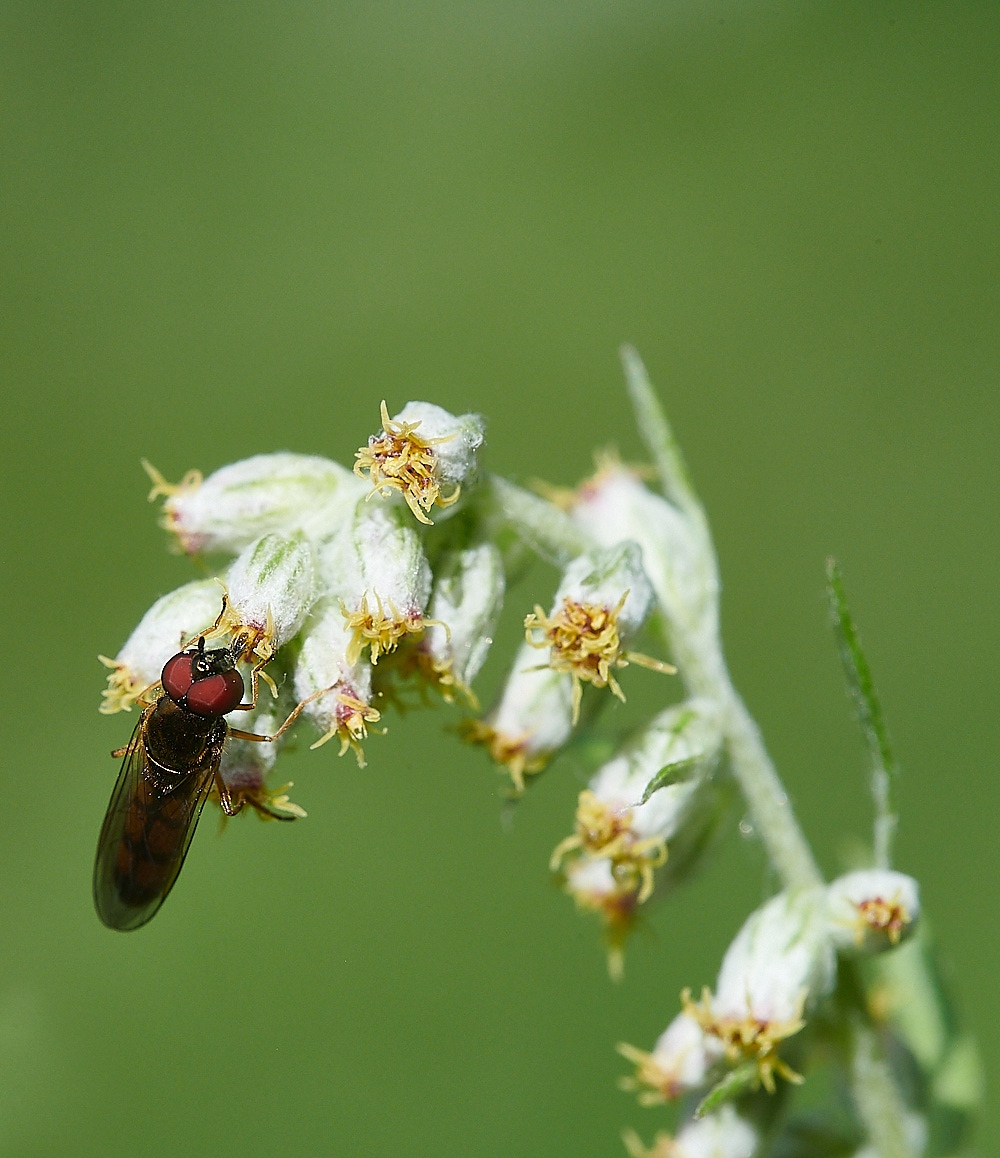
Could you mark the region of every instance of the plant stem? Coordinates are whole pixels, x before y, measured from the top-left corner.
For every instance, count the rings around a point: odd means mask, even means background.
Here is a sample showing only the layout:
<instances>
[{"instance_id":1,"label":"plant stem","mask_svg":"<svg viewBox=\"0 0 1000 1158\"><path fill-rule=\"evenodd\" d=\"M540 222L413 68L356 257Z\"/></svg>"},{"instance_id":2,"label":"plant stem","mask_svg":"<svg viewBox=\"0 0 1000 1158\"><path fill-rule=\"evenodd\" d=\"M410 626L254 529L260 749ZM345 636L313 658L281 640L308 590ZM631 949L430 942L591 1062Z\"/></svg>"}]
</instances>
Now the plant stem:
<instances>
[{"instance_id":1,"label":"plant stem","mask_svg":"<svg viewBox=\"0 0 1000 1158\"><path fill-rule=\"evenodd\" d=\"M748 805L751 820L785 889L819 889L824 882L810 847L796 819L779 776L767 752L759 728L732 684L723 655L715 613L695 625L669 625L682 628L669 633L676 658L690 693L709 696L718 704L732 772ZM718 591L717 561L705 512L693 488L678 445L636 350L624 346L621 355L639 430L656 462L666 497L687 516L690 527L700 540L702 579L710 591ZM879 1158L914 1158L905 1133L904 1105L896 1082L873 1031L859 1009L851 1017L851 1078L858 1115ZM876 851L880 863L888 864L890 836L895 819L890 810L889 781L894 765L874 688L851 621L835 564L829 570L835 614L847 665L873 755L873 792L876 804ZM859 988L857 1001L864 1002Z\"/></svg>"},{"instance_id":2,"label":"plant stem","mask_svg":"<svg viewBox=\"0 0 1000 1158\"><path fill-rule=\"evenodd\" d=\"M674 632L671 639L679 666L691 692L711 697L719 706L732 772L747 802L752 822L784 887L802 890L822 885L823 879L756 724L729 678L713 616L711 624L692 638L688 632ZM717 590L717 563L705 512L691 484L685 464L666 417L636 351L627 345L620 351L639 430L657 464L665 494L684 513L700 541L705 583Z\"/></svg>"},{"instance_id":3,"label":"plant stem","mask_svg":"<svg viewBox=\"0 0 1000 1158\"><path fill-rule=\"evenodd\" d=\"M584 533L578 529L569 517L551 503L499 476L493 475L488 480L497 514L503 522L513 527L535 553L560 567L564 567L591 545Z\"/></svg>"},{"instance_id":4,"label":"plant stem","mask_svg":"<svg viewBox=\"0 0 1000 1158\"><path fill-rule=\"evenodd\" d=\"M852 1053L851 1084L855 1107L866 1131L869 1143L880 1158L913 1158L914 1153L905 1134L905 1107L886 1059L879 1049L875 1033L869 1025L863 1023L859 1015L855 1015L855 1020L852 1026Z\"/></svg>"}]
</instances>

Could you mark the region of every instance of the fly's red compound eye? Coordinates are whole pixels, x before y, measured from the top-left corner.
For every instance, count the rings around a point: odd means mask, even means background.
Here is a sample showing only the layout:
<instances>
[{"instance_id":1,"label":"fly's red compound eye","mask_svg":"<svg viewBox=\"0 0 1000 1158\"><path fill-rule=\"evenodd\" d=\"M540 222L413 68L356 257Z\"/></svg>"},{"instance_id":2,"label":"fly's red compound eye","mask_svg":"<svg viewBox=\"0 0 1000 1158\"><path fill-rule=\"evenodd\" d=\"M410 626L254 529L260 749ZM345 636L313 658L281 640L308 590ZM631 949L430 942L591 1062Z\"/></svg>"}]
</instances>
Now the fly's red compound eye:
<instances>
[{"instance_id":1,"label":"fly's red compound eye","mask_svg":"<svg viewBox=\"0 0 1000 1158\"><path fill-rule=\"evenodd\" d=\"M211 717L224 715L234 710L242 700L244 692L244 686L242 678L236 669L232 669L198 680L191 684L187 692L186 703L188 710L198 715Z\"/></svg>"},{"instance_id":2,"label":"fly's red compound eye","mask_svg":"<svg viewBox=\"0 0 1000 1158\"><path fill-rule=\"evenodd\" d=\"M171 657L163 667L161 675L161 683L164 689L173 700L180 701L192 686L192 663L195 657L192 653L181 652Z\"/></svg>"}]
</instances>

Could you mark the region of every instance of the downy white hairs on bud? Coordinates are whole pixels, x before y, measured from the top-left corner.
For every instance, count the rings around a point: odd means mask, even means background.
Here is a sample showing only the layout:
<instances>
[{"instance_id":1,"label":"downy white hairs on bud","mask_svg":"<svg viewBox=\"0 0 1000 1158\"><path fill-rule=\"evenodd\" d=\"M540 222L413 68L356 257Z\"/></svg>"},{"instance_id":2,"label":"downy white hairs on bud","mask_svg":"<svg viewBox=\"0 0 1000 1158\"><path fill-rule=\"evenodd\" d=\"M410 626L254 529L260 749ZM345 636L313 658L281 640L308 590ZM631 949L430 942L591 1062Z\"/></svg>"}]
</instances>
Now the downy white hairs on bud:
<instances>
[{"instance_id":1,"label":"downy white hairs on bud","mask_svg":"<svg viewBox=\"0 0 1000 1158\"><path fill-rule=\"evenodd\" d=\"M571 735L574 717L573 679L568 673L538 666L538 652L525 642L519 650L497 704L484 720L469 722L465 734L471 742L484 744L496 762L506 767L517 793L524 792L526 774L538 772L566 743Z\"/></svg>"},{"instance_id":2,"label":"downy white hairs on bud","mask_svg":"<svg viewBox=\"0 0 1000 1158\"><path fill-rule=\"evenodd\" d=\"M460 690L474 707L478 707L471 685L487 657L503 602L505 581L502 558L494 544L485 542L447 555L438 565L429 609L432 622L418 648L418 658L426 670L427 676L439 686L446 699L452 699L452 689Z\"/></svg>"},{"instance_id":3,"label":"downy white hairs on bud","mask_svg":"<svg viewBox=\"0 0 1000 1158\"><path fill-rule=\"evenodd\" d=\"M665 1132L659 1132L652 1147L646 1150L637 1134L630 1130L623 1132L623 1139L629 1158L754 1158L760 1139L757 1129L730 1104L725 1104L716 1111L700 1119L688 1121L673 1138Z\"/></svg>"},{"instance_id":4,"label":"downy white hairs on bud","mask_svg":"<svg viewBox=\"0 0 1000 1158\"><path fill-rule=\"evenodd\" d=\"M218 582L210 579L191 582L160 598L147 612L113 660L103 656L98 658L111 669L100 709L106 715L129 709L142 691L157 682L166 661L194 636L212 625L219 613L223 592Z\"/></svg>"},{"instance_id":5,"label":"downy white hairs on bud","mask_svg":"<svg viewBox=\"0 0 1000 1158\"><path fill-rule=\"evenodd\" d=\"M354 751L360 768L365 766L361 743L368 735L368 725L378 721L380 714L372 705L372 676L370 663L356 655L351 659L355 638L345 622L340 601L326 597L316 605L302 633L302 645L296 665L294 683L296 696L302 701L327 687L331 690L306 706L304 712L324 734L312 747L318 747L334 736L340 740L340 756L350 747Z\"/></svg>"},{"instance_id":6,"label":"downy white hairs on bud","mask_svg":"<svg viewBox=\"0 0 1000 1158\"><path fill-rule=\"evenodd\" d=\"M562 841L552 855L550 867L555 872L568 860L567 888L584 908L601 910L610 928L618 928L636 905L645 902L653 892L654 870L667 860L668 842L689 825L703 830L720 801L710 782L722 742L714 704L704 699L694 699L664 710L594 775L588 788L580 794L574 834ZM608 863L607 874L580 873L580 860ZM663 786L654 787L662 776ZM687 842L696 847L701 841ZM618 939L612 938L613 951Z\"/></svg>"},{"instance_id":7,"label":"downy white hairs on bud","mask_svg":"<svg viewBox=\"0 0 1000 1158\"><path fill-rule=\"evenodd\" d=\"M421 634L430 623L424 617L431 590L431 571L424 554L421 538L400 508L383 504L369 504L362 500L357 503L338 534L322 548L319 559L321 577L329 593L340 600L343 617L352 636L347 662L354 664L365 647L370 648L371 663L377 663L380 656L394 650L405 636Z\"/></svg>"},{"instance_id":8,"label":"downy white hairs on bud","mask_svg":"<svg viewBox=\"0 0 1000 1158\"><path fill-rule=\"evenodd\" d=\"M849 873L834 880L827 888L829 931L835 945L842 952L876 953L894 947L912 933L920 913L919 886L913 878L905 874L886 869L868 869Z\"/></svg>"},{"instance_id":9,"label":"downy white hairs on bud","mask_svg":"<svg viewBox=\"0 0 1000 1158\"><path fill-rule=\"evenodd\" d=\"M600 688L609 687L620 700L626 700L613 671L634 662L667 673L676 669L637 653L626 651L626 643L642 629L652 605L653 593L641 563L641 551L633 541L608 550L581 555L569 565L558 588L550 616L546 616L539 605L524 621L528 645L549 651L548 665L555 671L570 673L573 683L573 723L577 723L584 681Z\"/></svg>"},{"instance_id":10,"label":"downy white hairs on bud","mask_svg":"<svg viewBox=\"0 0 1000 1158\"><path fill-rule=\"evenodd\" d=\"M317 541L329 537L340 523L341 516L364 492L364 487L346 467L321 457L280 452L253 456L219 469L203 481L197 472L191 472L179 486L169 485L151 466L144 464L154 483L149 500L165 495L163 525L176 535L182 551L191 555L200 551L237 553L268 531L288 533L299 529Z\"/></svg>"},{"instance_id":11,"label":"downy white hairs on bud","mask_svg":"<svg viewBox=\"0 0 1000 1158\"><path fill-rule=\"evenodd\" d=\"M630 539L641 547L641 559L658 603L670 623L673 635L702 650L707 643L713 646L717 628L718 587L713 562L702 539L681 511L645 486L635 472L617 462L605 460L595 476L583 483L566 501L575 524L606 548Z\"/></svg>"},{"instance_id":12,"label":"downy white hairs on bud","mask_svg":"<svg viewBox=\"0 0 1000 1158\"><path fill-rule=\"evenodd\" d=\"M391 420L384 401L381 405L383 429L356 452L355 475L371 482L370 496L377 493L385 497L395 490L401 495L418 521L428 525L432 523L427 513L434 507L446 510L457 502L463 489L472 486L478 475L477 453L484 440L485 424L481 416L474 414L455 416L438 406L423 402L410 402Z\"/></svg>"},{"instance_id":13,"label":"downy white hairs on bud","mask_svg":"<svg viewBox=\"0 0 1000 1158\"><path fill-rule=\"evenodd\" d=\"M232 564L227 575L228 605L218 628L232 633L234 651L241 657L255 656L265 662L297 634L318 594L318 577L312 546L302 531L286 536L276 533L267 534L248 546Z\"/></svg>"},{"instance_id":14,"label":"downy white hairs on bud","mask_svg":"<svg viewBox=\"0 0 1000 1158\"><path fill-rule=\"evenodd\" d=\"M698 1020L705 1032L719 1038L731 1063L754 1061L761 1081L768 1091L773 1091L775 1072L790 1081L802 1081L776 1054L779 1043L804 1027L803 1013L831 990L835 977L835 958L828 926L823 888L780 893L749 916L724 956L714 995L704 989L700 1004L692 1002L688 990L681 996L686 1011Z\"/></svg>"}]
</instances>

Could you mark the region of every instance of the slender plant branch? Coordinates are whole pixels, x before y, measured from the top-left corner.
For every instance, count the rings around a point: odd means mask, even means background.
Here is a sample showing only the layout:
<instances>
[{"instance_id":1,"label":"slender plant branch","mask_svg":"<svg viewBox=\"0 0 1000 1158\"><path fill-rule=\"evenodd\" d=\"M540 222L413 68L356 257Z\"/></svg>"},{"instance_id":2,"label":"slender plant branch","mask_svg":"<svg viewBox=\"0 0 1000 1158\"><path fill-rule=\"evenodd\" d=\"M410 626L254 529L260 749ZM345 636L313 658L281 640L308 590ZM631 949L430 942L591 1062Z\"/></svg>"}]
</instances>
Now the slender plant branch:
<instances>
[{"instance_id":1,"label":"slender plant branch","mask_svg":"<svg viewBox=\"0 0 1000 1158\"><path fill-rule=\"evenodd\" d=\"M880 1158L914 1158L914 1152L905 1133L906 1111L897 1084L872 1028L863 1022L860 1015L856 1013L851 1033L852 1047L851 1085L854 1103L870 1143Z\"/></svg>"},{"instance_id":2,"label":"slender plant branch","mask_svg":"<svg viewBox=\"0 0 1000 1158\"><path fill-rule=\"evenodd\" d=\"M535 553L562 568L591 545L586 535L575 526L571 519L551 503L497 475L490 475L488 482L498 514L503 521L514 527Z\"/></svg>"},{"instance_id":3,"label":"slender plant branch","mask_svg":"<svg viewBox=\"0 0 1000 1158\"><path fill-rule=\"evenodd\" d=\"M687 680L701 693L711 696L721 708L722 724L734 776L746 800L753 823L784 886L791 889L816 888L824 881L756 724L730 680L716 630L710 640L703 640L701 648L684 649L687 654L678 657ZM637 352L628 345L620 351L639 430L657 465L665 494L684 512L702 540L703 554L712 573L705 578L713 585L717 584L717 566L705 512L692 486L686 466L667 419Z\"/></svg>"}]
</instances>

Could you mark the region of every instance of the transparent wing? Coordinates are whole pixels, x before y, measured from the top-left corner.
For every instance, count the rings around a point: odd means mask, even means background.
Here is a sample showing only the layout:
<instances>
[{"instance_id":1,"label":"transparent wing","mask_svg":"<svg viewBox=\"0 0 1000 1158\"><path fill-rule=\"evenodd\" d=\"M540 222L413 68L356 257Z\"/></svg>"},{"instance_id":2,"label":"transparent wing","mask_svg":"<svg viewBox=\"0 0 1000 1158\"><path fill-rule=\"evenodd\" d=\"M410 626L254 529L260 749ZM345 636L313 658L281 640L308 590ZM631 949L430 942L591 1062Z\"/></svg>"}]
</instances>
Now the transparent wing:
<instances>
[{"instance_id":1,"label":"transparent wing","mask_svg":"<svg viewBox=\"0 0 1000 1158\"><path fill-rule=\"evenodd\" d=\"M110 928L126 932L140 927L155 915L176 881L221 758L222 744L211 744L194 767L178 773L167 772L148 758L145 735L148 717L156 707L147 708L138 723L124 755L122 768L110 801L98 843L93 880L94 905L102 922Z\"/></svg>"}]
</instances>

